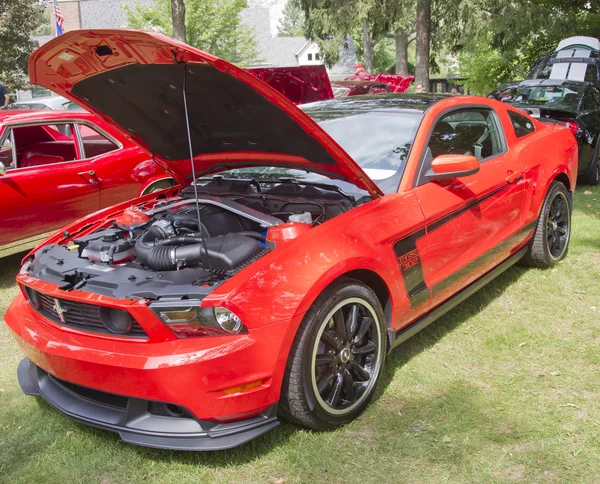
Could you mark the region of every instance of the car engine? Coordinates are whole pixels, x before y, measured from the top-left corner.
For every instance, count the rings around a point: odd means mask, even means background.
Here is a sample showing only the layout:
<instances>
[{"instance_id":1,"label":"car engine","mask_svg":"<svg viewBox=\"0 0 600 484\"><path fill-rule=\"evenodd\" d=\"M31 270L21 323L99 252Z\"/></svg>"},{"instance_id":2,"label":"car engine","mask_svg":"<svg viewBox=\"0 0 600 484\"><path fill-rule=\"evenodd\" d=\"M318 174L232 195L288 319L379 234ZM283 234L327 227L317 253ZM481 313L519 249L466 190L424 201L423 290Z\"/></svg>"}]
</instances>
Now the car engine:
<instances>
[{"instance_id":1,"label":"car engine","mask_svg":"<svg viewBox=\"0 0 600 484\"><path fill-rule=\"evenodd\" d=\"M227 179L216 176L207 183L184 188L176 197L159 200L151 206L133 206L116 216L108 225L81 236L74 235L66 245L50 245L43 248L30 263L27 269L32 276L58 284L66 291L86 286L86 290L114 297L143 297L152 299L182 293L200 297L213 287L265 255L281 243L292 239L315 226L351 209L361 202L330 185L306 184L291 180L259 182L254 180Z\"/></svg>"}]
</instances>

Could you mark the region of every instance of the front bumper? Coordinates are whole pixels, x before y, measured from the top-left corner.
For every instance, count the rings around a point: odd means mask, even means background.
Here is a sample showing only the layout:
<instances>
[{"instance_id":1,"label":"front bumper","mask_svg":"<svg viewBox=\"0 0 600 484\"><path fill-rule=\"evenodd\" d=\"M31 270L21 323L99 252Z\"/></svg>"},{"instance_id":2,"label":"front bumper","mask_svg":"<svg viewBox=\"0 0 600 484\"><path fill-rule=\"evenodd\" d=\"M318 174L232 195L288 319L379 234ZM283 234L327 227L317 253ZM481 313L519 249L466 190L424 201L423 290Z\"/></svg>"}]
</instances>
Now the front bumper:
<instances>
[{"instance_id":1,"label":"front bumper","mask_svg":"<svg viewBox=\"0 0 600 484\"><path fill-rule=\"evenodd\" d=\"M118 433L121 439L128 443L149 447L182 450L206 451L226 449L240 445L278 426L276 403L259 415L247 419L226 423L218 423L196 419L184 409L177 415L169 415L164 412L158 413L152 409L169 407L162 403L130 397L126 397L88 389L59 380L37 366L25 357L20 363L18 369L18 381L25 394L41 397L50 405L62 413L85 424Z\"/></svg>"}]
</instances>

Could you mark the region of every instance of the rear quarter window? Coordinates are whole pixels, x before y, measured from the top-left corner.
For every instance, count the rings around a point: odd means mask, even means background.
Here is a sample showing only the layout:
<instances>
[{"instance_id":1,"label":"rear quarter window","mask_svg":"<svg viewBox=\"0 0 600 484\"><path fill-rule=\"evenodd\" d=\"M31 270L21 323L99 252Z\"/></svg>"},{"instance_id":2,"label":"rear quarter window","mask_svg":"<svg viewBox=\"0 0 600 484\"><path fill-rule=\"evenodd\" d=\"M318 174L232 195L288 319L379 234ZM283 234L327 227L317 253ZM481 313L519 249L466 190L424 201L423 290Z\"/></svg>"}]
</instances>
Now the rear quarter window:
<instances>
[{"instance_id":1,"label":"rear quarter window","mask_svg":"<svg viewBox=\"0 0 600 484\"><path fill-rule=\"evenodd\" d=\"M535 127L533 123L530 119L525 116L520 114L513 111L507 111L516 136L519 138L523 137L535 131Z\"/></svg>"}]
</instances>

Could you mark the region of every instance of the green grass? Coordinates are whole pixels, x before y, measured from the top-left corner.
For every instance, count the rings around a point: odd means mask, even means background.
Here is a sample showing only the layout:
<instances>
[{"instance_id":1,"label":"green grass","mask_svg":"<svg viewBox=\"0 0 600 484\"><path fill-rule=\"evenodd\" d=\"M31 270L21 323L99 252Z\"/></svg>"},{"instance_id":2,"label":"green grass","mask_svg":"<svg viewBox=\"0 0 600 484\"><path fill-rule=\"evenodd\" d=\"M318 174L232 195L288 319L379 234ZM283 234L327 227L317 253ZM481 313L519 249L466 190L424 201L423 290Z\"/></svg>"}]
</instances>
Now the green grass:
<instances>
[{"instance_id":1,"label":"green grass","mask_svg":"<svg viewBox=\"0 0 600 484\"><path fill-rule=\"evenodd\" d=\"M22 394L16 380L16 366L22 357L7 328L0 324L0 482L88 482L92 483L221 481L260 482L447 482L600 482L600 189L579 188L576 195L573 232L569 257L556 268L548 271L513 268L391 354L377 396L359 420L335 432L310 432L285 423L276 430L240 448L216 453L187 453L151 450L124 444L113 434L85 427L61 416L43 403ZM19 256L0 261L0 316L17 292L13 279L18 270Z\"/></svg>"}]
</instances>

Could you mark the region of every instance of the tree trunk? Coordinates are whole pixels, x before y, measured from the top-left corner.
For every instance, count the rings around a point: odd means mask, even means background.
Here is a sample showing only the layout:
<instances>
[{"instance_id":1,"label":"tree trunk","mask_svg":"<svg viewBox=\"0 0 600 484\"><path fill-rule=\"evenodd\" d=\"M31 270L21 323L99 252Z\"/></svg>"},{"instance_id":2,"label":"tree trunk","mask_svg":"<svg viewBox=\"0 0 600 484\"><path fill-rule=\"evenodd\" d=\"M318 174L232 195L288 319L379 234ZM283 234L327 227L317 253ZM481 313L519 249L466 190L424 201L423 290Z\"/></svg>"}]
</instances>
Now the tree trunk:
<instances>
[{"instance_id":1,"label":"tree trunk","mask_svg":"<svg viewBox=\"0 0 600 484\"><path fill-rule=\"evenodd\" d=\"M363 22L363 40L364 62L364 69L366 73L372 73L373 65L373 45L370 38L370 28L367 22Z\"/></svg>"},{"instance_id":2,"label":"tree trunk","mask_svg":"<svg viewBox=\"0 0 600 484\"><path fill-rule=\"evenodd\" d=\"M405 31L395 35L396 66L395 70L396 74L408 74L408 53L409 35L407 31Z\"/></svg>"},{"instance_id":3,"label":"tree trunk","mask_svg":"<svg viewBox=\"0 0 600 484\"><path fill-rule=\"evenodd\" d=\"M418 87L420 83L423 87L426 92L429 88L429 66L430 44L431 14L431 0L417 0L416 23L416 56L415 83Z\"/></svg>"},{"instance_id":4,"label":"tree trunk","mask_svg":"<svg viewBox=\"0 0 600 484\"><path fill-rule=\"evenodd\" d=\"M174 38L183 42L186 42L185 12L184 0L171 0L172 13L173 33Z\"/></svg>"}]
</instances>

